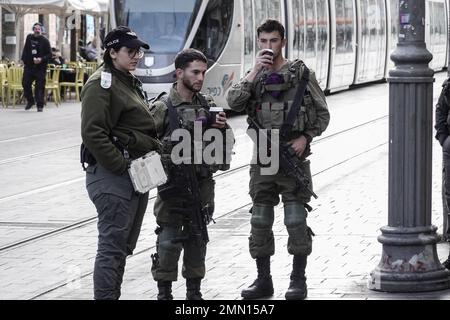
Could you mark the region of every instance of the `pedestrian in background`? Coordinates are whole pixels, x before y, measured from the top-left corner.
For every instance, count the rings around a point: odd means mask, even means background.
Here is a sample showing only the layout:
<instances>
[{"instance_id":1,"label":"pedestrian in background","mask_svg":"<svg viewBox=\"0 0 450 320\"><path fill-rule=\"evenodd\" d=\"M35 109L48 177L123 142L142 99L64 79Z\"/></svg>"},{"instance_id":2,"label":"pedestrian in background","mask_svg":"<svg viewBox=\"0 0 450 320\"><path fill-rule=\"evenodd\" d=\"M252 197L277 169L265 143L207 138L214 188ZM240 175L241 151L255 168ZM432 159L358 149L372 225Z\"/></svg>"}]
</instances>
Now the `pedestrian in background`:
<instances>
[{"instance_id":1,"label":"pedestrian in background","mask_svg":"<svg viewBox=\"0 0 450 320\"><path fill-rule=\"evenodd\" d=\"M314 137L319 135L327 128L330 117L324 95L318 84L313 72L310 72L301 60L289 61L283 57L283 49L286 43L284 26L278 21L269 19L256 29L258 45L261 50L257 54L254 66L241 81L230 88L227 97L227 101L231 109L239 112L245 110L248 116L265 129L276 129L282 131L283 124L288 124L291 129L286 135L285 140L279 142L289 144L296 156L303 173L311 180L310 161L306 159L310 153L310 144ZM254 161L250 168L250 194L253 204L251 211L251 231L249 239L249 249L252 258L256 259L258 276L250 287L242 290L241 295L244 299L253 299L271 296L274 291L270 270L270 257L276 252L272 228L274 221L274 208L279 202L280 193L284 204L284 221L289 235L287 247L289 253L293 255L293 266L289 288L285 294L286 299L304 299L307 295L305 270L308 256L312 250L312 231L306 224L308 203L311 195L299 186L295 178L279 170L270 175L262 173L262 166ZM309 74L302 100L298 101L298 108L291 120L290 111L294 106L295 97L307 72ZM259 144L254 153L254 159L258 157Z\"/></svg>"},{"instance_id":2,"label":"pedestrian in background","mask_svg":"<svg viewBox=\"0 0 450 320\"><path fill-rule=\"evenodd\" d=\"M128 170L129 163L153 150L159 150L160 142L156 138L156 123L149 110L149 106L140 81L130 73L136 69L139 60L143 55L142 47L149 49L149 45L140 40L132 30L126 27L118 27L107 34L104 41L105 50L104 63L90 78L82 90L81 132L83 143L81 161L89 164L86 170L86 187L90 198L98 211L98 246L94 269L94 299L120 299L121 287L127 256L132 254L137 242L148 201L148 191L144 194L135 192Z\"/></svg>"},{"instance_id":3,"label":"pedestrian in background","mask_svg":"<svg viewBox=\"0 0 450 320\"><path fill-rule=\"evenodd\" d=\"M22 85L24 90L24 95L27 100L27 104L24 109L29 111L36 102L38 112L42 112L44 105L45 84L47 65L52 56L50 43L42 34L43 25L38 22L33 25L33 33L27 36L21 58L24 64L24 72L22 81ZM33 97L32 83L35 82L34 95Z\"/></svg>"},{"instance_id":4,"label":"pedestrian in background","mask_svg":"<svg viewBox=\"0 0 450 320\"><path fill-rule=\"evenodd\" d=\"M49 60L49 64L52 64L56 66L63 66L61 65L65 64L65 60L62 56L60 51L56 48L52 47L51 49L52 55L51 59Z\"/></svg>"}]
</instances>

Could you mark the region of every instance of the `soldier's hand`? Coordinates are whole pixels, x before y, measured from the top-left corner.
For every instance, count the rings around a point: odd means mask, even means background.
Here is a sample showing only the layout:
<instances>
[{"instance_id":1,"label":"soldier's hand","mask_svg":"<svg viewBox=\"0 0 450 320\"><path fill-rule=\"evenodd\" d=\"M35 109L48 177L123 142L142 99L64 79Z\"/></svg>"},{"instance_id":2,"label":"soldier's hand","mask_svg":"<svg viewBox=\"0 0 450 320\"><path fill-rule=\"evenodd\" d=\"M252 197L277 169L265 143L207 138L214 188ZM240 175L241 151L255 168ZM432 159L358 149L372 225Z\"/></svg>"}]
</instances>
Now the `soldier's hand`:
<instances>
[{"instance_id":1,"label":"soldier's hand","mask_svg":"<svg viewBox=\"0 0 450 320\"><path fill-rule=\"evenodd\" d=\"M305 137L303 136L299 136L301 137L288 141L288 142L295 151L297 156L300 157L303 153L306 147L307 143L307 141Z\"/></svg>"},{"instance_id":2,"label":"soldier's hand","mask_svg":"<svg viewBox=\"0 0 450 320\"><path fill-rule=\"evenodd\" d=\"M272 66L273 62L273 56L269 54L266 53L268 52L264 49L260 51L257 54L255 62L254 70L259 72L260 71L264 68L269 68Z\"/></svg>"},{"instance_id":3,"label":"soldier's hand","mask_svg":"<svg viewBox=\"0 0 450 320\"><path fill-rule=\"evenodd\" d=\"M222 111L216 115L216 121L215 123L210 126L214 128L222 129L226 127L226 113Z\"/></svg>"},{"instance_id":4,"label":"soldier's hand","mask_svg":"<svg viewBox=\"0 0 450 320\"><path fill-rule=\"evenodd\" d=\"M34 58L34 63L36 64L40 64L42 62L42 58Z\"/></svg>"}]
</instances>

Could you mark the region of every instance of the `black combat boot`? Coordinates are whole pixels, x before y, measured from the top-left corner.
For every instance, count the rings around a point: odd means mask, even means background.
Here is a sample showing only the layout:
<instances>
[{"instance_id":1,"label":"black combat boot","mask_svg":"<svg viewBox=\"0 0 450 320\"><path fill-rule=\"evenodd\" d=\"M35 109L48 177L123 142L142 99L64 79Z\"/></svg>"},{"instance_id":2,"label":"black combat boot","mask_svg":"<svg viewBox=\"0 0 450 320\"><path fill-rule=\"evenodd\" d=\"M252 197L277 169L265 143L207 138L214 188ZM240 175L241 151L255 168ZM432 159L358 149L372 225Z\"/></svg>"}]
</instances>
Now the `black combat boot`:
<instances>
[{"instance_id":1,"label":"black combat boot","mask_svg":"<svg viewBox=\"0 0 450 320\"><path fill-rule=\"evenodd\" d=\"M172 282L170 281L158 281L158 291L157 300L173 300L172 291Z\"/></svg>"},{"instance_id":2,"label":"black combat boot","mask_svg":"<svg viewBox=\"0 0 450 320\"><path fill-rule=\"evenodd\" d=\"M306 298L307 294L307 287L306 283L305 270L307 262L307 255L295 255L293 259L293 269L290 277L291 281L290 280L290 285L285 295L286 300L302 300Z\"/></svg>"},{"instance_id":3,"label":"black combat boot","mask_svg":"<svg viewBox=\"0 0 450 320\"><path fill-rule=\"evenodd\" d=\"M186 296L186 300L203 300L201 292L200 293L201 278L194 278L190 279L186 279L186 285L187 291Z\"/></svg>"},{"instance_id":4,"label":"black combat boot","mask_svg":"<svg viewBox=\"0 0 450 320\"><path fill-rule=\"evenodd\" d=\"M241 290L241 296L245 299L254 299L266 297L273 295L274 291L273 285L272 278L270 274L270 256L265 257L256 259L257 269L258 275L256 280L248 288Z\"/></svg>"}]
</instances>

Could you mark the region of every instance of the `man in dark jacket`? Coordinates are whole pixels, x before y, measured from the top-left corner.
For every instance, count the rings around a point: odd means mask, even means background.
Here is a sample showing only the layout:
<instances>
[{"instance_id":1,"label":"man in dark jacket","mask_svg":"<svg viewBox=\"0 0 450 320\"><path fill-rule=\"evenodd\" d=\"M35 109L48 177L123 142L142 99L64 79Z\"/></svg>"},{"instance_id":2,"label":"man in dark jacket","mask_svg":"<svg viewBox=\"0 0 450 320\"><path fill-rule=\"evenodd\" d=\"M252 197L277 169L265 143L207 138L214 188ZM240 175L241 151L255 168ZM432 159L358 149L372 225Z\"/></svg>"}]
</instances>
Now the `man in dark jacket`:
<instances>
[{"instance_id":1,"label":"man in dark jacket","mask_svg":"<svg viewBox=\"0 0 450 320\"><path fill-rule=\"evenodd\" d=\"M43 111L44 102L45 82L47 63L52 56L50 43L42 34L42 24L38 22L33 25L33 33L27 36L21 59L24 64L24 73L22 83L24 90L24 94L27 100L27 104L24 110L29 110L36 102L37 106L37 111ZM32 84L35 80L35 89L34 96L33 98Z\"/></svg>"},{"instance_id":2,"label":"man in dark jacket","mask_svg":"<svg viewBox=\"0 0 450 320\"><path fill-rule=\"evenodd\" d=\"M450 231L449 222L450 194L450 142L449 133L450 117L449 119L450 111L450 86L449 79L445 80L442 86L443 88L436 105L435 118L436 139L437 139L442 147L443 153L443 168L442 173L443 187L442 191L443 195L443 214L444 212L443 237L448 240ZM450 269L450 254L449 257L443 264L447 269Z\"/></svg>"}]
</instances>

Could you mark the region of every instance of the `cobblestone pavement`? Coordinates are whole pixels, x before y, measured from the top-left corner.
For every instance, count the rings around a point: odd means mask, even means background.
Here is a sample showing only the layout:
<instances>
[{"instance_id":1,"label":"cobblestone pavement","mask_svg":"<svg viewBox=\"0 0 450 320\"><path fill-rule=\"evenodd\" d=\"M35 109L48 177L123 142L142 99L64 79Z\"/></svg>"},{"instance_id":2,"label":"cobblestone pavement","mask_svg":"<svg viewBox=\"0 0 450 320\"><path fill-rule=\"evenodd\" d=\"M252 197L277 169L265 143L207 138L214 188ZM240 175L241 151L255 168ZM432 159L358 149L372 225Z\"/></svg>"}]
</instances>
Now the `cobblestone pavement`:
<instances>
[{"instance_id":1,"label":"cobblestone pavement","mask_svg":"<svg viewBox=\"0 0 450 320\"><path fill-rule=\"evenodd\" d=\"M379 228L387 224L387 107L387 83L328 96L333 121L323 140L313 144L312 165L314 188L319 197L310 204L315 208L309 215L308 222L315 233L312 254L307 261L308 299L450 299L450 290L416 294L396 294L375 292L367 289L369 274L380 261L381 245L377 240ZM27 114L22 110L0 110L0 124L4 130L0 143L0 173L3 182L0 188L0 248L28 238L95 216L95 210L86 195L83 174L78 163L79 131L79 103L65 103L60 108L48 107L39 119L37 112ZM75 227L59 231L48 236L0 251L0 299L92 299L92 273L96 250L96 226L95 220L83 222ZM250 284L256 275L256 267L248 252L249 217L250 199L248 195L248 167L217 177L216 194L216 224L209 226L210 241L208 245L206 277L202 284L204 299L240 299L240 290ZM154 232L153 201L151 199L135 254L128 259L122 290L122 299L155 299L157 287L150 274L150 254L154 252L155 237ZM276 208L275 230L276 253L272 258L272 270L275 288L273 299L283 299L288 286L292 259L286 251L287 235L283 222L282 204ZM442 233L442 206L440 198L441 152L438 142L433 141L433 191L432 220ZM250 143L245 135L242 115L229 120L235 129L237 143L233 168L246 163L249 158ZM180 276L174 287L175 299L185 299L185 280ZM439 257L444 260L448 254L448 243L442 242L437 245ZM436 98L445 75L437 73L435 87ZM334 134L374 119L378 120L344 133Z\"/></svg>"}]
</instances>

